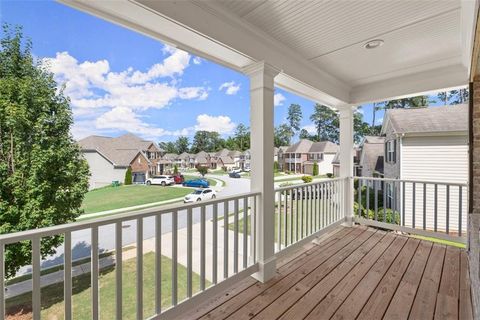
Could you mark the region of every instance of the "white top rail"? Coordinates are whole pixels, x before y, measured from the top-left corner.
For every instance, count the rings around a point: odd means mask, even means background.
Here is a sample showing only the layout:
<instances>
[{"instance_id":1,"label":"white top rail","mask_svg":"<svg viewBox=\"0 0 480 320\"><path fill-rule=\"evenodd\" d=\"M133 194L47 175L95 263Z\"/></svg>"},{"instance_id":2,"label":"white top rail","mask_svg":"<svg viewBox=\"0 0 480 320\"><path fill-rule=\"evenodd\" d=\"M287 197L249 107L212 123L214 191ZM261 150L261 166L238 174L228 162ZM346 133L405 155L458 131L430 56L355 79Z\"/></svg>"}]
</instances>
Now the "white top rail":
<instances>
[{"instance_id":1,"label":"white top rail","mask_svg":"<svg viewBox=\"0 0 480 320\"><path fill-rule=\"evenodd\" d=\"M344 180L346 179L344 178L326 178L319 181L309 182L311 183L305 183L287 186L275 188L275 192L283 191L293 189L309 186L323 184Z\"/></svg>"},{"instance_id":2,"label":"white top rail","mask_svg":"<svg viewBox=\"0 0 480 320\"><path fill-rule=\"evenodd\" d=\"M197 203L185 204L179 206L175 204L141 210L133 212L127 212L113 216L86 221L75 222L48 227L0 235L0 244L9 244L16 243L21 241L30 240L35 237L44 237L60 235L66 232L71 232L111 224L143 218L175 212L202 207L218 203L222 203L238 199L242 199L246 197L251 197L260 195L260 192L249 192L227 197L208 200Z\"/></svg>"},{"instance_id":3,"label":"white top rail","mask_svg":"<svg viewBox=\"0 0 480 320\"><path fill-rule=\"evenodd\" d=\"M436 181L431 181L413 180L395 179L391 178L387 178L367 177L355 176L352 178L362 180L385 181L398 182L414 183L423 184L429 184L446 185L453 186L466 187L469 185L466 183L455 183Z\"/></svg>"}]
</instances>

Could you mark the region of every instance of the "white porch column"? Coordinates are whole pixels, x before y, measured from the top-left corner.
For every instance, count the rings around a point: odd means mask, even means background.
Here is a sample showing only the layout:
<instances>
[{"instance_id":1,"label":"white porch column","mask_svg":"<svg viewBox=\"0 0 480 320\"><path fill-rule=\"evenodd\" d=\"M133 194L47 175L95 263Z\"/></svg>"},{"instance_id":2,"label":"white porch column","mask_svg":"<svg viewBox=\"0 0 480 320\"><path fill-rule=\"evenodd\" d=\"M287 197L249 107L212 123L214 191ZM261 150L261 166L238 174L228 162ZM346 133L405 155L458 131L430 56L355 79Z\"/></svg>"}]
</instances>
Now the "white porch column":
<instances>
[{"instance_id":1,"label":"white porch column","mask_svg":"<svg viewBox=\"0 0 480 320\"><path fill-rule=\"evenodd\" d=\"M276 271L276 265L274 253L274 174L273 170L274 162L273 156L274 142L274 78L279 72L278 70L264 62L258 62L247 67L244 71L250 78L250 114L251 136L251 191L257 192L261 192L257 208L257 216L256 249L259 266L259 271L253 275L256 279L262 282L266 282L274 276Z\"/></svg>"},{"instance_id":2,"label":"white porch column","mask_svg":"<svg viewBox=\"0 0 480 320\"><path fill-rule=\"evenodd\" d=\"M354 153L353 136L354 132L353 127L353 115L354 109L351 105L347 105L339 107L340 125L340 178L345 178L344 199L343 206L346 218L346 223L348 226L352 226L353 218L353 205L354 201L353 182L353 167L354 163L353 161Z\"/></svg>"}]
</instances>

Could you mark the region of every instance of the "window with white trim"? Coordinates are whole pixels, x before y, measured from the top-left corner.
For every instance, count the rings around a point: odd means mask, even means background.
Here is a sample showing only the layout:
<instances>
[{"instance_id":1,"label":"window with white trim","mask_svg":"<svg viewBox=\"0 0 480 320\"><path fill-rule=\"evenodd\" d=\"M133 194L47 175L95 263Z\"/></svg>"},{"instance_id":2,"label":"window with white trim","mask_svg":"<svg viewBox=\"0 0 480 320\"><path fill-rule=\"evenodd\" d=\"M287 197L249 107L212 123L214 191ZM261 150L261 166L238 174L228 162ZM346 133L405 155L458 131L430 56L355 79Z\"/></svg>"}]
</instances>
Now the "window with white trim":
<instances>
[{"instance_id":1,"label":"window with white trim","mask_svg":"<svg viewBox=\"0 0 480 320\"><path fill-rule=\"evenodd\" d=\"M386 154L387 162L391 163L395 163L396 161L395 156L396 158L395 148L395 144L396 146L395 140L389 140L388 142L387 140Z\"/></svg>"}]
</instances>

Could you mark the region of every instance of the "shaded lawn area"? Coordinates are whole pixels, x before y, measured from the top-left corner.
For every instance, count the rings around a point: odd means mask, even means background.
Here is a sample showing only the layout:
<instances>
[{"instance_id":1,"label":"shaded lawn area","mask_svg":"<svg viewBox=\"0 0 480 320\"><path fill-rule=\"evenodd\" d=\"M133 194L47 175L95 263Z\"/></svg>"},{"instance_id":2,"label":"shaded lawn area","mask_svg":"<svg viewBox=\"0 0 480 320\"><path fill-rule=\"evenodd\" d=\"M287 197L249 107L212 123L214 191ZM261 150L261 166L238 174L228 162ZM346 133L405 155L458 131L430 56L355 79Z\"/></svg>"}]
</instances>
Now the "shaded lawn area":
<instances>
[{"instance_id":1,"label":"shaded lawn area","mask_svg":"<svg viewBox=\"0 0 480 320\"><path fill-rule=\"evenodd\" d=\"M129 186L109 187L101 188L89 191L85 196L82 206L86 213L93 213L98 212L151 203L183 197L191 192L193 190L187 188L154 186L138 185L127 185Z\"/></svg>"},{"instance_id":2,"label":"shaded lawn area","mask_svg":"<svg viewBox=\"0 0 480 320\"><path fill-rule=\"evenodd\" d=\"M123 262L123 302L122 319L136 319L136 313L136 259L130 259ZM92 319L91 306L90 273L74 278L73 283L73 318L83 320ZM113 319L115 315L115 293L116 287L114 266L101 270L99 281L100 294L100 319ZM63 282L43 288L41 293L42 319L64 319ZM144 288L143 292L144 298L144 318L154 315L155 306L154 302L155 296L155 269L154 265L155 253L146 253L144 257ZM31 292L6 300L7 319L31 319ZM171 306L171 260L162 255L162 308L165 309ZM185 267L178 263L178 301L185 299L187 295L187 272ZM199 290L200 279L198 274L193 273L192 286L194 293ZM211 284L206 280L206 287Z\"/></svg>"}]
</instances>

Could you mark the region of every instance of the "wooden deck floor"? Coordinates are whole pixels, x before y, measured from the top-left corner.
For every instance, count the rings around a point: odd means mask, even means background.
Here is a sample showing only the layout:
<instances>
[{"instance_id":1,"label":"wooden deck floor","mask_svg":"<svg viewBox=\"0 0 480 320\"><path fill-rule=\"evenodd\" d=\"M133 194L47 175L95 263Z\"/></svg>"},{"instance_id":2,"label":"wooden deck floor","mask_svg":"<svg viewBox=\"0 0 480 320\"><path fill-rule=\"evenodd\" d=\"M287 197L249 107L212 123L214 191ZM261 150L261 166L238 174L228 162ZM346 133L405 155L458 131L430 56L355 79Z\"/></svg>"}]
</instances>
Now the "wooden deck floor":
<instances>
[{"instance_id":1,"label":"wooden deck floor","mask_svg":"<svg viewBox=\"0 0 480 320\"><path fill-rule=\"evenodd\" d=\"M275 277L265 284L257 282L252 278L247 278L220 294L182 315L182 319L367 319L473 319L466 251L454 247L441 245L371 228L356 227L352 228L341 227L318 243L312 243L284 260Z\"/></svg>"}]
</instances>

